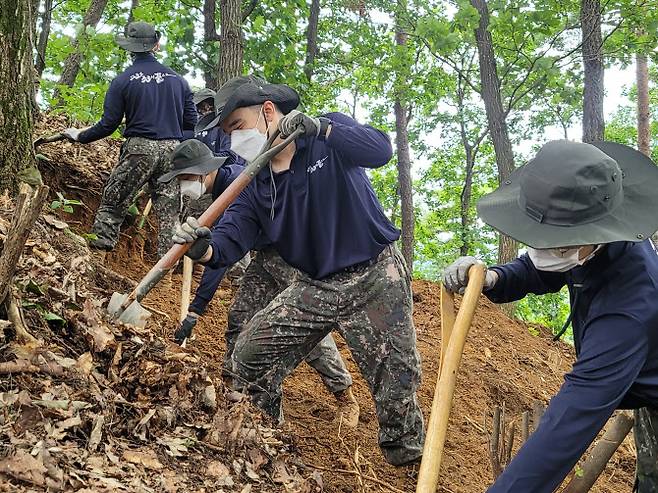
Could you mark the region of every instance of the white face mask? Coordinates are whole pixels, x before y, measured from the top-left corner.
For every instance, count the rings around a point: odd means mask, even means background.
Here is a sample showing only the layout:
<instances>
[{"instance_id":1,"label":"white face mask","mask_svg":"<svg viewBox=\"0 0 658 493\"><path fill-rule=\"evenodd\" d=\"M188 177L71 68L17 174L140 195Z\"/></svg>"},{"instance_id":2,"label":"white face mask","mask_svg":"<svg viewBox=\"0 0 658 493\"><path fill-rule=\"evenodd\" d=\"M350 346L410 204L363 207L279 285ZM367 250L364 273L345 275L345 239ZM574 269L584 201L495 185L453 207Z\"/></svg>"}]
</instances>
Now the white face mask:
<instances>
[{"instance_id":1,"label":"white face mask","mask_svg":"<svg viewBox=\"0 0 658 493\"><path fill-rule=\"evenodd\" d=\"M590 260L601 247L599 244L586 258L579 259L580 249L583 247L569 249L560 253L559 249L536 249L528 247L527 252L532 262L537 269L542 271L557 272L565 272L583 264Z\"/></svg>"},{"instance_id":2,"label":"white face mask","mask_svg":"<svg viewBox=\"0 0 658 493\"><path fill-rule=\"evenodd\" d=\"M182 195L187 197L192 200L196 200L200 198L206 191L205 183L202 181L179 180L180 187L180 191Z\"/></svg>"},{"instance_id":3,"label":"white face mask","mask_svg":"<svg viewBox=\"0 0 658 493\"><path fill-rule=\"evenodd\" d=\"M253 161L259 154L261 150L266 143L268 139L267 135L258 131L258 125L262 113L262 109L260 110L258 119L254 128L233 130L231 133L231 150L249 162Z\"/></svg>"}]
</instances>

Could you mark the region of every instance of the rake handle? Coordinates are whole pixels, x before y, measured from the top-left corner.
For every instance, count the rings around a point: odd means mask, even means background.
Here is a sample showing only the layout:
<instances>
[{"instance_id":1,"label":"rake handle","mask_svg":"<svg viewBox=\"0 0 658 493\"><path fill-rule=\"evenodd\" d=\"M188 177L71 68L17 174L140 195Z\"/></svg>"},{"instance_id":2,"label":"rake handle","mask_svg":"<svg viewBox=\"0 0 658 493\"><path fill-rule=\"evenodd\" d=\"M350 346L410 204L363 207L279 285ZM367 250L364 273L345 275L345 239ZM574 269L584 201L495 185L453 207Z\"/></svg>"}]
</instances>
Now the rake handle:
<instances>
[{"instance_id":1,"label":"rake handle","mask_svg":"<svg viewBox=\"0 0 658 493\"><path fill-rule=\"evenodd\" d=\"M442 340L442 347L447 346L442 353L440 372L435 389L417 485L416 493L435 493L437 487L451 409L455 390L457 373L466 340L485 278L485 269L483 265L478 264L470 267L468 284L459 310L454 321L454 326L447 341ZM444 299L448 305L453 297L442 297L442 309ZM442 311L442 324L445 319L450 324L449 313L444 320ZM450 303L452 309L454 314L454 305Z\"/></svg>"}]
</instances>

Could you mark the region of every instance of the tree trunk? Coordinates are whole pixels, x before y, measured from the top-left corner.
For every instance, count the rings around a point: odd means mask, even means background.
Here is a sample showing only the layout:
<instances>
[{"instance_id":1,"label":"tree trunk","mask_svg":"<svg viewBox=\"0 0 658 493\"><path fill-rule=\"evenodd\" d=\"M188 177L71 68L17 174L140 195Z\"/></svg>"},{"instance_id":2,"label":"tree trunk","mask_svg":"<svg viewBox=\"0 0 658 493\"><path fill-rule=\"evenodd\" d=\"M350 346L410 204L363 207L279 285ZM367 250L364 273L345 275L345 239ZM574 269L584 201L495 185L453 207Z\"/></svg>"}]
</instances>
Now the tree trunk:
<instances>
[{"instance_id":1,"label":"tree trunk","mask_svg":"<svg viewBox=\"0 0 658 493\"><path fill-rule=\"evenodd\" d=\"M604 88L604 70L602 53L601 8L599 0L581 0L582 48L584 71L583 116L583 142L592 142L604 140L604 115L603 110Z\"/></svg>"},{"instance_id":2,"label":"tree trunk","mask_svg":"<svg viewBox=\"0 0 658 493\"><path fill-rule=\"evenodd\" d=\"M34 151L32 145L33 122L32 105L34 98L34 77L31 3L24 0L4 0L0 13L0 87L0 191L7 189L12 193L16 192L18 183L17 174L20 170L34 166Z\"/></svg>"},{"instance_id":3,"label":"tree trunk","mask_svg":"<svg viewBox=\"0 0 658 493\"><path fill-rule=\"evenodd\" d=\"M637 98L637 116L638 146L639 151L651 157L650 134L649 88L649 81L647 56L643 54L636 54L636 79L638 95Z\"/></svg>"},{"instance_id":4,"label":"tree trunk","mask_svg":"<svg viewBox=\"0 0 658 493\"><path fill-rule=\"evenodd\" d=\"M66 58L62 72L58 84L73 87L80 68L83 54L81 50L83 44L87 37L87 27L96 27L109 0L92 0L83 18L83 26L81 31L73 42L73 52ZM56 100L58 97L58 93L56 93Z\"/></svg>"},{"instance_id":5,"label":"tree trunk","mask_svg":"<svg viewBox=\"0 0 658 493\"><path fill-rule=\"evenodd\" d=\"M497 66L493 48L493 42L491 33L488 29L489 25L489 14L486 0L470 0L480 16L479 25L475 32L475 36L478 50L482 96L484 101L490 135L494 148L498 170L499 183L503 184L514 169L514 157L506 123L506 118L501 99L501 86L497 71ZM510 238L500 234L499 238L498 259L499 263L505 263L515 258L518 253L518 244Z\"/></svg>"},{"instance_id":6,"label":"tree trunk","mask_svg":"<svg viewBox=\"0 0 658 493\"><path fill-rule=\"evenodd\" d=\"M403 59L398 65L400 70L396 75L396 82L394 92L395 98L394 109L396 121L396 142L397 152L398 186L401 203L402 231L402 253L410 272L413 272L415 218L413 204L413 190L411 172L411 163L408 138L408 121L409 105L403 99L406 88L409 64L406 59L406 50L402 49L398 52ZM397 0L396 27L395 41L398 46L402 47L406 45L408 37L400 25L400 18L406 11L406 0Z\"/></svg>"},{"instance_id":7,"label":"tree trunk","mask_svg":"<svg viewBox=\"0 0 658 493\"><path fill-rule=\"evenodd\" d=\"M217 81L218 85L220 86L233 77L237 76L242 74L243 55L241 2L238 0L220 0L221 33L219 37L220 45L220 52Z\"/></svg>"},{"instance_id":8,"label":"tree trunk","mask_svg":"<svg viewBox=\"0 0 658 493\"><path fill-rule=\"evenodd\" d=\"M466 153L466 171L464 184L460 198L461 236L462 243L460 247L460 256L466 256L472 253L472 246L470 240L470 205L472 193L472 188L473 170L475 162L475 153L468 143L464 141L464 146Z\"/></svg>"},{"instance_id":9,"label":"tree trunk","mask_svg":"<svg viewBox=\"0 0 658 493\"><path fill-rule=\"evenodd\" d=\"M205 0L203 5L204 27L204 40L207 46L206 51L208 53L215 52L214 42L219 41L219 36L216 30L216 0ZM217 70L214 64L204 65L204 78L206 87L215 89L218 87L217 80Z\"/></svg>"},{"instance_id":10,"label":"tree trunk","mask_svg":"<svg viewBox=\"0 0 658 493\"><path fill-rule=\"evenodd\" d=\"M309 21L306 34L307 42L306 57L304 69L305 74L309 82L311 81L314 69L314 64L318 49L317 46L317 38L320 4L320 0L312 0L309 15Z\"/></svg>"},{"instance_id":11,"label":"tree trunk","mask_svg":"<svg viewBox=\"0 0 658 493\"><path fill-rule=\"evenodd\" d=\"M50 31L52 14L52 8L53 0L44 0L44 10L41 16L41 29L38 40L37 49L36 62L35 66L38 78L40 79L45 68L45 59L48 40Z\"/></svg>"}]
</instances>

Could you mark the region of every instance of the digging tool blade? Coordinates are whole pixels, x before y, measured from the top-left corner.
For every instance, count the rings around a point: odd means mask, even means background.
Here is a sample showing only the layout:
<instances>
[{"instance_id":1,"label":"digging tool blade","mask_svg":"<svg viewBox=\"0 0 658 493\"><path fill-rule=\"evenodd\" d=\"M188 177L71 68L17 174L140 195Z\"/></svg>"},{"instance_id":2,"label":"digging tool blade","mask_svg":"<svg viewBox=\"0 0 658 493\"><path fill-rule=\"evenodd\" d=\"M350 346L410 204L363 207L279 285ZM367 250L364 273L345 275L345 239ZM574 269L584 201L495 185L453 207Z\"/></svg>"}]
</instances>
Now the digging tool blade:
<instances>
[{"instance_id":1,"label":"digging tool blade","mask_svg":"<svg viewBox=\"0 0 658 493\"><path fill-rule=\"evenodd\" d=\"M175 244L170 249L149 271L129 295L114 292L107 309L110 315L125 323L143 327L150 312L138 304L150 291L176 264L185 254L192 244L182 244ZM258 156L250 163L244 169L240 174L197 220L201 226L211 227L217 219L267 163L277 154L303 133L303 128L297 128L293 133L276 146L272 146L273 142L279 135L279 130L273 132Z\"/></svg>"},{"instance_id":2,"label":"digging tool blade","mask_svg":"<svg viewBox=\"0 0 658 493\"><path fill-rule=\"evenodd\" d=\"M151 315L150 311L142 307L138 301L132 301L125 310L122 308L128 297L128 295L115 292L112 296L108 305L107 309L110 315L115 318L124 323L136 326L141 328L145 327L147 321Z\"/></svg>"}]
</instances>

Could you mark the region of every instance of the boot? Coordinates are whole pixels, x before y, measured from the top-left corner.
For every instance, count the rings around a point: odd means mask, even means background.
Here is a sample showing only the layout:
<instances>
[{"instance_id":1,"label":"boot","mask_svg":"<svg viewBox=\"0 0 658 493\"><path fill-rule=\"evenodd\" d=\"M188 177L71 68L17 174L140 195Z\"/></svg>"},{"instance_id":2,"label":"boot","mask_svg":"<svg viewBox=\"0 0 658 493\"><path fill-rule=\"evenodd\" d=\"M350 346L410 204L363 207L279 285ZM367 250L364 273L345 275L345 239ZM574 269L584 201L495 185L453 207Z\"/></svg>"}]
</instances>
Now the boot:
<instances>
[{"instance_id":1,"label":"boot","mask_svg":"<svg viewBox=\"0 0 658 493\"><path fill-rule=\"evenodd\" d=\"M358 403L352 391L351 387L334 393L338 406L338 410L336 416L336 422L348 428L354 429L358 426L360 410Z\"/></svg>"}]
</instances>

